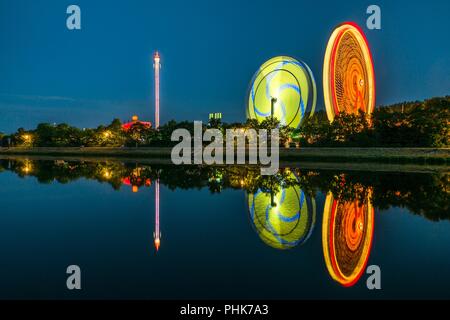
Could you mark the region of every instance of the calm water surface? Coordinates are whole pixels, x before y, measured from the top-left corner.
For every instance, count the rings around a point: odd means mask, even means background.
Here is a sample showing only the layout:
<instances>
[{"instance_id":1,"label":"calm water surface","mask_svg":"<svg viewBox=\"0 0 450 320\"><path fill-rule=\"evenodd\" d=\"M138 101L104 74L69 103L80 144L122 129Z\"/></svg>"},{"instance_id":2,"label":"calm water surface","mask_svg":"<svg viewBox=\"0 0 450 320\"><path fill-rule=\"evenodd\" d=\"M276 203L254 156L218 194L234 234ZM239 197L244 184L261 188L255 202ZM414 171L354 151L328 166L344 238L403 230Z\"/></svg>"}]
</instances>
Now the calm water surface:
<instances>
[{"instance_id":1,"label":"calm water surface","mask_svg":"<svg viewBox=\"0 0 450 320\"><path fill-rule=\"evenodd\" d=\"M450 201L449 172L427 173L397 173L314 170L291 167L282 169L276 177L261 177L257 168L235 167L231 168L151 166L138 163L5 159L0 161L1 212L0 217L0 298L90 298L259 298L263 299L356 298L450 298ZM73 264L80 265L82 272L82 291L66 290L66 267ZM366 268L375 264L381 268L381 290L368 290Z\"/></svg>"}]
</instances>

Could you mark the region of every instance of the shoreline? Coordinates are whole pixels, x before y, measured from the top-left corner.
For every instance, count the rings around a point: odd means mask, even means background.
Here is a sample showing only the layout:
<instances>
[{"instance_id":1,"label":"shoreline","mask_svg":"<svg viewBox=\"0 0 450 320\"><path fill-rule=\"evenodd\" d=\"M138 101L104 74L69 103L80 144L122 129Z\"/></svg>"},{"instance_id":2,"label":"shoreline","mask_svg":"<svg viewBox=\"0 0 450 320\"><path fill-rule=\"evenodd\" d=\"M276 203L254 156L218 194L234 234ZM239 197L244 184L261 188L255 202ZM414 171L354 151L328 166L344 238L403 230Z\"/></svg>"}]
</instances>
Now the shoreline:
<instances>
[{"instance_id":1,"label":"shoreline","mask_svg":"<svg viewBox=\"0 0 450 320\"><path fill-rule=\"evenodd\" d=\"M280 148L280 166L298 166L308 169L343 169L363 171L401 171L426 172L447 171L450 157L450 148L319 148L311 148L289 149ZM84 148L52 147L54 148L0 148L0 158L12 159L17 158L24 158L48 160L61 160L108 161L118 161L139 162L145 164L158 164L167 165L171 164L170 156L172 148L168 147L128 148L110 148L106 147Z\"/></svg>"}]
</instances>

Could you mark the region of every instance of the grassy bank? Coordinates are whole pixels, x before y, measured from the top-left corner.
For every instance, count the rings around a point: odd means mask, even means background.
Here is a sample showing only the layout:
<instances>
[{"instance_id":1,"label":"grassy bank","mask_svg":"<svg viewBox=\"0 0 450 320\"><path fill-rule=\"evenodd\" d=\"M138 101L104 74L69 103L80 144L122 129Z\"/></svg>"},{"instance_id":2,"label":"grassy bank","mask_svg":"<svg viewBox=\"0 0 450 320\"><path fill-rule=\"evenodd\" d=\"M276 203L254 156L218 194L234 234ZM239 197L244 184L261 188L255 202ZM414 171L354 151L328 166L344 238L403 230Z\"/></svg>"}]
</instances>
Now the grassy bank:
<instances>
[{"instance_id":1,"label":"grassy bank","mask_svg":"<svg viewBox=\"0 0 450 320\"><path fill-rule=\"evenodd\" d=\"M373 163L406 164L437 165L448 165L450 158L450 148L361 148L304 148L300 149L283 149L280 153L280 159L290 161L313 161L317 160L323 162L350 162Z\"/></svg>"},{"instance_id":2,"label":"grassy bank","mask_svg":"<svg viewBox=\"0 0 450 320\"><path fill-rule=\"evenodd\" d=\"M440 149L432 148L314 148L284 149L280 149L280 159L284 162L315 162L374 163L405 164L432 165L448 165L450 157L450 148L444 148ZM56 147L52 148L0 148L0 155L23 155L72 157L121 158L133 158L140 159L144 158L161 159L170 159L171 148L162 147L148 148L116 148L98 147L82 148Z\"/></svg>"}]
</instances>

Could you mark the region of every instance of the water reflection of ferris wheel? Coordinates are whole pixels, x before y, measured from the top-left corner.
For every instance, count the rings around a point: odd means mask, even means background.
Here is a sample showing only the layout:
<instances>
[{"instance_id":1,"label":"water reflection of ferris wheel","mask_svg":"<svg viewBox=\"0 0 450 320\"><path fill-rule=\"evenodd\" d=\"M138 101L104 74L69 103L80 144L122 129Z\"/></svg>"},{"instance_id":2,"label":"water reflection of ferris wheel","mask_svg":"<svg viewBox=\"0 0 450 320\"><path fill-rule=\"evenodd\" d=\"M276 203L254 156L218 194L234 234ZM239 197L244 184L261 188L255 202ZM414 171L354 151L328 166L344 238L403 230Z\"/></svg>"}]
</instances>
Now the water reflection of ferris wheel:
<instances>
[{"instance_id":1,"label":"water reflection of ferris wheel","mask_svg":"<svg viewBox=\"0 0 450 320\"><path fill-rule=\"evenodd\" d=\"M269 246L281 250L293 248L306 242L312 234L314 227L316 215L315 200L302 191L299 186L297 184L285 187L280 187L279 190L269 192L259 189L254 193L247 194L247 202L251 224L262 241ZM289 178L294 179L298 182L296 175L291 172Z\"/></svg>"},{"instance_id":2,"label":"water reflection of ferris wheel","mask_svg":"<svg viewBox=\"0 0 450 320\"><path fill-rule=\"evenodd\" d=\"M323 252L326 266L331 277L340 284L346 287L352 286L356 284L366 269L371 250L374 228L374 209L371 203L371 197L370 192L363 201L358 199L350 201L335 199L331 191L326 198L323 216L322 233L322 240Z\"/></svg>"}]
</instances>

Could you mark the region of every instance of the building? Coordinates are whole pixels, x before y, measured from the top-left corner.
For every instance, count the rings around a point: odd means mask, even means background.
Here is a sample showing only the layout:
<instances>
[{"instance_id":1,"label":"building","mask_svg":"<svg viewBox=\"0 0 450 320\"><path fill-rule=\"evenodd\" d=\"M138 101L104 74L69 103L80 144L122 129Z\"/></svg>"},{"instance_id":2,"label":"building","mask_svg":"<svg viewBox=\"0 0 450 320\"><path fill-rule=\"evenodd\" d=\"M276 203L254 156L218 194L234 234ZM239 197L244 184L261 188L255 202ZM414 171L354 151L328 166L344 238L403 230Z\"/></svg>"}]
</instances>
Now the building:
<instances>
[{"instance_id":1,"label":"building","mask_svg":"<svg viewBox=\"0 0 450 320\"><path fill-rule=\"evenodd\" d=\"M132 127L137 124L139 124L145 127L146 128L151 128L153 123L145 121L140 121L137 115L132 116L132 120L121 125L124 131L127 131Z\"/></svg>"},{"instance_id":2,"label":"building","mask_svg":"<svg viewBox=\"0 0 450 320\"><path fill-rule=\"evenodd\" d=\"M222 120L222 113L218 113L218 112L216 113L210 113L209 116L209 120Z\"/></svg>"}]
</instances>

